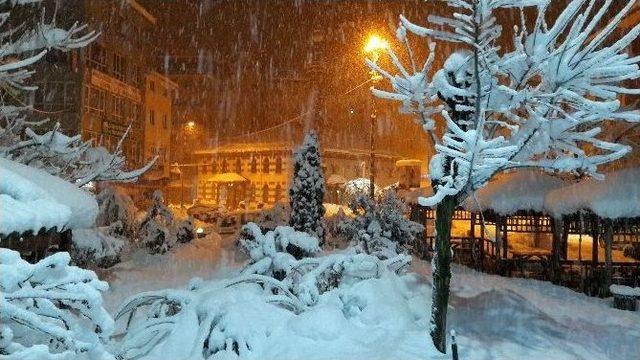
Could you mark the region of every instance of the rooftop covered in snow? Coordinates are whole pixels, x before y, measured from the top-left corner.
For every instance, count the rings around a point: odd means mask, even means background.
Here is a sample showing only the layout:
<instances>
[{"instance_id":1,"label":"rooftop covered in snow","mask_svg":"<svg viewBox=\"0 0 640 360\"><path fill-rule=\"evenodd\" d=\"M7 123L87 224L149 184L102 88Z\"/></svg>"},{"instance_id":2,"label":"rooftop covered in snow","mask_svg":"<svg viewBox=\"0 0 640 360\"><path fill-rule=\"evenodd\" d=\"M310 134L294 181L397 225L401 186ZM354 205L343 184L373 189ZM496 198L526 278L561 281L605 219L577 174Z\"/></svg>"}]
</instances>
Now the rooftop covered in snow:
<instances>
[{"instance_id":1,"label":"rooftop covered in snow","mask_svg":"<svg viewBox=\"0 0 640 360\"><path fill-rule=\"evenodd\" d=\"M529 170L524 170L506 174L490 182L483 188L479 190L473 195L467 198L463 205L468 211L477 212L488 210L492 210L497 213L503 215L512 214L519 211L528 211L543 212L545 196L551 191L562 187L565 183L563 180L545 173L539 171Z\"/></svg>"},{"instance_id":2,"label":"rooftop covered in snow","mask_svg":"<svg viewBox=\"0 0 640 360\"><path fill-rule=\"evenodd\" d=\"M556 217L573 214L582 210L590 211L603 218L613 219L622 218L633 218L640 217L640 168L630 168L606 174L604 180L589 179L584 181L549 192L546 196L544 205L547 212Z\"/></svg>"},{"instance_id":3,"label":"rooftop covered in snow","mask_svg":"<svg viewBox=\"0 0 640 360\"><path fill-rule=\"evenodd\" d=\"M7 235L14 233L22 233L32 231L36 233L43 228L47 230L56 227L60 230L67 229L87 228L93 226L98 209L95 199L88 193L68 182L38 169L26 166L0 157L0 215L0 234Z\"/></svg>"}]
</instances>

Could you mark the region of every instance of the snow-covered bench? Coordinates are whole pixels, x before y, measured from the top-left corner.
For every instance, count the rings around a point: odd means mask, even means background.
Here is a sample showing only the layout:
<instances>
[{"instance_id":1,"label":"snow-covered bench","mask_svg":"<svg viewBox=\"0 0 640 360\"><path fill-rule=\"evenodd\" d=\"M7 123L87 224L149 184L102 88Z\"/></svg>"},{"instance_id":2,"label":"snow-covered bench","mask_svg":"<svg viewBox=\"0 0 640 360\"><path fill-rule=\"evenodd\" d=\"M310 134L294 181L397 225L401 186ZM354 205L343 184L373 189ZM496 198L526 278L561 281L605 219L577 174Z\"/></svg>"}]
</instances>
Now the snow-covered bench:
<instances>
[{"instance_id":1,"label":"snow-covered bench","mask_svg":"<svg viewBox=\"0 0 640 360\"><path fill-rule=\"evenodd\" d=\"M640 299L640 288L633 288L628 286L620 285L611 285L609 289L613 295L614 301L614 307L618 309L625 310L635 311L637 307L637 300Z\"/></svg>"}]
</instances>

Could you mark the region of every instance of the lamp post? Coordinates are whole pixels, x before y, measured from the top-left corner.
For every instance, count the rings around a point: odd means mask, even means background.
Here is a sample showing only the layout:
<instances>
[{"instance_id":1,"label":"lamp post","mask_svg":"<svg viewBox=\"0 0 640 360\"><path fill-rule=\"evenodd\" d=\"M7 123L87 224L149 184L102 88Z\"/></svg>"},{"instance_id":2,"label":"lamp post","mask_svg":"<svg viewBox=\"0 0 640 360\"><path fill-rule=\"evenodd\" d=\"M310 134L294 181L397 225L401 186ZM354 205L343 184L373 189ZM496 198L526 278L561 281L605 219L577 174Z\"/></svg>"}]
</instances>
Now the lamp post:
<instances>
[{"instance_id":1,"label":"lamp post","mask_svg":"<svg viewBox=\"0 0 640 360\"><path fill-rule=\"evenodd\" d=\"M375 98L372 94L372 105L373 109L370 118L370 177L369 194L371 199L375 199L375 177L376 173L375 166L375 134L377 115L376 103L375 102ZM373 34L369 38L364 48L364 53L369 56L371 61L375 63L378 61L381 52L388 48L388 43L382 38L377 35ZM380 80L382 75L372 69L369 73L370 75L370 81L374 84Z\"/></svg>"}]
</instances>

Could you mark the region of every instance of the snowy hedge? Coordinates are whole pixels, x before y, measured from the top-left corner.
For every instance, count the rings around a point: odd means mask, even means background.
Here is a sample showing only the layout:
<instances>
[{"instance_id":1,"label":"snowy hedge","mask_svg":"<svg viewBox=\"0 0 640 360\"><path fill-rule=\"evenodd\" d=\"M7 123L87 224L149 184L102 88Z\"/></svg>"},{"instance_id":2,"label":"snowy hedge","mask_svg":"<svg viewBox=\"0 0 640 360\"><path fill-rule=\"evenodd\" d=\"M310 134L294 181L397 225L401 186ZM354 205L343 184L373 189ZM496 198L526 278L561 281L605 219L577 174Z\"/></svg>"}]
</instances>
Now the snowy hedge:
<instances>
[{"instance_id":1,"label":"snowy hedge","mask_svg":"<svg viewBox=\"0 0 640 360\"><path fill-rule=\"evenodd\" d=\"M0 359L36 359L40 360L53 359L113 359L104 348L101 341L109 338L113 329L113 320L103 307L102 293L108 289L108 284L99 280L93 272L69 265L70 258L68 253L58 253L48 257L35 264L31 264L21 259L18 252L0 248L0 336Z\"/></svg>"}]
</instances>

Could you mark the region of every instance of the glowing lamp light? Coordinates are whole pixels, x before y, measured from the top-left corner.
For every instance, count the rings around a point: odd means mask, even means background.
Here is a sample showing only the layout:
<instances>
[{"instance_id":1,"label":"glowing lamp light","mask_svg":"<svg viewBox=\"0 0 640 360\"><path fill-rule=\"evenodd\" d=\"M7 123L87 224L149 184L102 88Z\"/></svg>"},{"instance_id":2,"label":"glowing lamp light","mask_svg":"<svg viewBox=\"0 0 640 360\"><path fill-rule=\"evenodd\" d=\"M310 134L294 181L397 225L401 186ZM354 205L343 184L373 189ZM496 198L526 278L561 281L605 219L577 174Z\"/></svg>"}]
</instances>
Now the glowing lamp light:
<instances>
[{"instance_id":1,"label":"glowing lamp light","mask_svg":"<svg viewBox=\"0 0 640 360\"><path fill-rule=\"evenodd\" d=\"M369 37L369 38L364 48L364 52L368 54L376 54L381 51L387 49L389 46L388 42L379 36L374 34Z\"/></svg>"},{"instance_id":2,"label":"glowing lamp light","mask_svg":"<svg viewBox=\"0 0 640 360\"><path fill-rule=\"evenodd\" d=\"M195 128L195 124L196 125L194 121L188 121L185 125L187 129L191 130Z\"/></svg>"},{"instance_id":3,"label":"glowing lamp light","mask_svg":"<svg viewBox=\"0 0 640 360\"><path fill-rule=\"evenodd\" d=\"M204 233L204 229L205 228L199 227L196 229L196 233L199 235Z\"/></svg>"}]
</instances>

